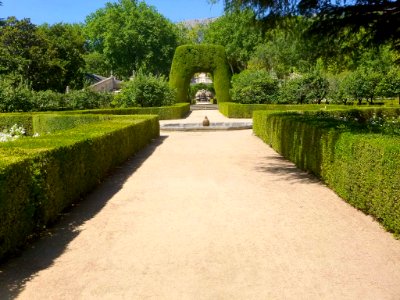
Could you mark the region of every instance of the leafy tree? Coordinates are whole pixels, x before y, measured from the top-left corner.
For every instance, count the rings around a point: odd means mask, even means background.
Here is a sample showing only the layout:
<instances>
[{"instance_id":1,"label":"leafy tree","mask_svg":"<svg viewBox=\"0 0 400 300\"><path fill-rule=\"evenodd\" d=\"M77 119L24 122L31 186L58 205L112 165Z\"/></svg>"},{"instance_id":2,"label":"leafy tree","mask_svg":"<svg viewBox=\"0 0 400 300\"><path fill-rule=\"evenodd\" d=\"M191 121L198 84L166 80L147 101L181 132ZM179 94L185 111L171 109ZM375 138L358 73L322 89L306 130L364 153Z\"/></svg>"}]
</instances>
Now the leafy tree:
<instances>
[{"instance_id":1,"label":"leafy tree","mask_svg":"<svg viewBox=\"0 0 400 300\"><path fill-rule=\"evenodd\" d=\"M400 50L400 32L397 27L400 22L400 12L399 1L395 0L361 0L349 1L341 0L337 1L323 0L297 0L293 1L279 0L224 0L225 6L228 10L236 10L250 7L258 12L259 15L269 20L271 20L285 16L304 15L313 17L314 22L309 31L321 37L326 35L332 39L337 39L341 37L347 38L357 32L363 29L364 37L363 41L369 41L375 44L381 44L385 42L390 42L395 49ZM216 2L219 0L211 0L211 2Z\"/></svg>"},{"instance_id":2,"label":"leafy tree","mask_svg":"<svg viewBox=\"0 0 400 300\"><path fill-rule=\"evenodd\" d=\"M252 69L265 69L269 72L276 74L278 78L283 79L291 73L295 71L300 72L308 72L315 64L316 57L314 53L306 43L302 36L302 32L307 25L307 21L301 18L292 18L281 22L284 24L268 29L265 33L265 42L257 46L248 63L248 67Z\"/></svg>"},{"instance_id":3,"label":"leafy tree","mask_svg":"<svg viewBox=\"0 0 400 300\"><path fill-rule=\"evenodd\" d=\"M383 75L370 68L360 67L355 71L349 74L344 80L343 84L347 94L358 101L359 104L361 104L363 99L365 99L372 104L374 98L377 93L377 88Z\"/></svg>"},{"instance_id":4,"label":"leafy tree","mask_svg":"<svg viewBox=\"0 0 400 300\"><path fill-rule=\"evenodd\" d=\"M327 94L327 98L331 101L335 103L339 103L346 104L348 100L348 96L345 89L344 82L345 77L348 76L348 72L342 72L344 73L336 74L329 74L327 75L327 79L329 83L329 89Z\"/></svg>"},{"instance_id":5,"label":"leafy tree","mask_svg":"<svg viewBox=\"0 0 400 300\"><path fill-rule=\"evenodd\" d=\"M234 75L232 78L232 90L231 88L232 99L234 102L246 104L251 104L272 103L277 102L278 84L278 80L272 77L267 71L263 70L257 70L253 71L249 70L246 70L241 73Z\"/></svg>"},{"instance_id":6,"label":"leafy tree","mask_svg":"<svg viewBox=\"0 0 400 300\"><path fill-rule=\"evenodd\" d=\"M293 74L292 77L287 79L282 82L279 90L278 101L279 103L286 104L291 104L304 103L306 95L301 76L297 74Z\"/></svg>"},{"instance_id":7,"label":"leafy tree","mask_svg":"<svg viewBox=\"0 0 400 300\"><path fill-rule=\"evenodd\" d=\"M51 89L61 92L65 91L67 85L73 88L82 88L83 85L85 61L82 56L85 52L85 39L83 35L81 27L78 25L72 25L59 23L51 26L46 24L38 27L38 32L47 43L45 57L47 62L46 67L40 76L44 79L42 89Z\"/></svg>"},{"instance_id":8,"label":"leafy tree","mask_svg":"<svg viewBox=\"0 0 400 300\"><path fill-rule=\"evenodd\" d=\"M308 103L312 103L316 102L316 103L320 104L327 94L329 89L329 82L326 78L325 76L318 72L312 72L314 73L307 74L303 79L303 85L305 86L306 92L306 98Z\"/></svg>"},{"instance_id":9,"label":"leafy tree","mask_svg":"<svg viewBox=\"0 0 400 300\"><path fill-rule=\"evenodd\" d=\"M297 103L301 104L308 103L316 103L320 104L325 97L328 93L329 89L329 81L320 73L316 71L303 75L295 75L287 80L284 81L281 87L279 97L279 102L284 103Z\"/></svg>"},{"instance_id":10,"label":"leafy tree","mask_svg":"<svg viewBox=\"0 0 400 300\"><path fill-rule=\"evenodd\" d=\"M46 41L38 33L35 25L31 23L29 19L25 19L18 21L14 16L6 19L4 24L0 28L0 74L7 75L13 75L12 78L21 82L27 82L35 88L39 87L41 82L40 74L46 64L45 54L46 50Z\"/></svg>"},{"instance_id":11,"label":"leafy tree","mask_svg":"<svg viewBox=\"0 0 400 300\"><path fill-rule=\"evenodd\" d=\"M207 31L208 22L201 22L190 25L186 24L183 22L180 23L176 24L177 32L178 30L179 43L180 45L189 44L199 44L203 42L204 40L204 36L206 29Z\"/></svg>"},{"instance_id":12,"label":"leafy tree","mask_svg":"<svg viewBox=\"0 0 400 300\"><path fill-rule=\"evenodd\" d=\"M174 53L175 49L178 45L178 37L175 25L162 16L152 7L147 6L144 2L139 2L135 0L120 0L116 3L107 3L105 8L100 9L87 17L86 22L85 31L89 41L90 50L103 54L113 73L122 78L129 78L135 70L143 69L154 74L168 74Z\"/></svg>"},{"instance_id":13,"label":"leafy tree","mask_svg":"<svg viewBox=\"0 0 400 300\"><path fill-rule=\"evenodd\" d=\"M232 73L237 73L247 68L247 63L249 60L257 45L263 41L261 28L259 28L254 25L255 15L252 10L245 10L242 12L238 12L228 13L209 24L204 33L204 42L211 44L215 44L224 46L226 51L229 64L230 64Z\"/></svg>"},{"instance_id":14,"label":"leafy tree","mask_svg":"<svg viewBox=\"0 0 400 300\"><path fill-rule=\"evenodd\" d=\"M28 84L35 90L43 90L50 89L60 91L64 91L67 85L78 87L82 86L82 74L81 70L84 64L82 57L85 42L78 26L63 24L57 24L52 26L46 25L38 27L31 23L29 19L18 20L13 17L6 19L4 26L0 26L0 74L20 83Z\"/></svg>"},{"instance_id":15,"label":"leafy tree","mask_svg":"<svg viewBox=\"0 0 400 300\"><path fill-rule=\"evenodd\" d=\"M108 77L112 75L112 68L108 62L106 57L104 53L100 53L96 51L92 52L90 52L84 55L83 57L85 61L85 67L86 73L91 73L99 75L106 77Z\"/></svg>"},{"instance_id":16,"label":"leafy tree","mask_svg":"<svg viewBox=\"0 0 400 300\"><path fill-rule=\"evenodd\" d=\"M377 87L378 91L379 94L385 97L399 97L399 105L400 103L400 68L398 67L392 67L389 72L385 75L379 83Z\"/></svg>"}]
</instances>

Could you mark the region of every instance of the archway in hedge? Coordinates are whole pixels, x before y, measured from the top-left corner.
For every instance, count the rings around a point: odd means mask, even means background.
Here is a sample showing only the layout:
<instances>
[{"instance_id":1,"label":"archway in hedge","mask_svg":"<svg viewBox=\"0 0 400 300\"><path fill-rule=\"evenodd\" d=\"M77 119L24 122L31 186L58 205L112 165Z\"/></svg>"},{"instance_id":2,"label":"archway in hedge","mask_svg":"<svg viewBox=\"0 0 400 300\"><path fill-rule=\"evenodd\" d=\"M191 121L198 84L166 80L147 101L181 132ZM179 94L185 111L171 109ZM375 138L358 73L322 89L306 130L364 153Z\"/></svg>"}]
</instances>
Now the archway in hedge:
<instances>
[{"instance_id":1,"label":"archway in hedge","mask_svg":"<svg viewBox=\"0 0 400 300\"><path fill-rule=\"evenodd\" d=\"M227 60L225 50L223 46L202 44L204 45L184 45L177 48L173 60L170 75L170 86L177 90L177 102L190 102L190 98L188 96L188 90L192 76L196 73L202 72L211 73L213 76L214 88L218 102L226 102L230 101L230 97L229 93L231 74Z\"/></svg>"}]
</instances>

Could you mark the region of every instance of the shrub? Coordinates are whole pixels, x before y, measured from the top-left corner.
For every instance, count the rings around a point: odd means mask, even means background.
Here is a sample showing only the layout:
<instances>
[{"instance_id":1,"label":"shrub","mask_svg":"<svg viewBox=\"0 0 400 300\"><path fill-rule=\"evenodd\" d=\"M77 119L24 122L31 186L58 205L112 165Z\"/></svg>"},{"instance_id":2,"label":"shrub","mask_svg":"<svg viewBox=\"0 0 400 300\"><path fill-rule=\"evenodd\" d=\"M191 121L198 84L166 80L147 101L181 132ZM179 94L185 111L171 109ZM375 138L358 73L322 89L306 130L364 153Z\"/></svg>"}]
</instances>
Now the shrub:
<instances>
[{"instance_id":1,"label":"shrub","mask_svg":"<svg viewBox=\"0 0 400 300\"><path fill-rule=\"evenodd\" d=\"M279 102L282 103L292 104L321 103L321 102L327 94L329 90L329 81L323 76L317 72L313 72L315 73L310 73L290 79L284 81L279 92Z\"/></svg>"},{"instance_id":2,"label":"shrub","mask_svg":"<svg viewBox=\"0 0 400 300\"><path fill-rule=\"evenodd\" d=\"M68 93L64 95L64 103L66 108L75 110L90 109L100 108L105 107L109 107L112 101L113 97L112 93L101 93L95 92L89 89L85 89L83 90L73 90Z\"/></svg>"},{"instance_id":3,"label":"shrub","mask_svg":"<svg viewBox=\"0 0 400 300\"><path fill-rule=\"evenodd\" d=\"M253 71L249 70L245 70L239 74L233 76L232 81L232 88L231 90L232 100L237 103L248 104L264 104L273 103L277 102L278 84L278 80L273 78L267 71L263 70L259 70Z\"/></svg>"},{"instance_id":4,"label":"shrub","mask_svg":"<svg viewBox=\"0 0 400 300\"><path fill-rule=\"evenodd\" d=\"M157 76L150 74L147 75L142 72L138 72L131 80L123 84L121 92L117 95L117 102L120 107L156 107L172 105L175 99L175 91L171 88L166 80L164 76Z\"/></svg>"},{"instance_id":5,"label":"shrub","mask_svg":"<svg viewBox=\"0 0 400 300\"><path fill-rule=\"evenodd\" d=\"M226 56L225 50L224 46L205 44L199 45L185 45L181 46L176 49L170 72L170 86L177 90L176 102L190 102L188 95L190 80L195 73L200 72L205 72L213 74L215 92L218 103L230 101L229 91L231 74Z\"/></svg>"},{"instance_id":6,"label":"shrub","mask_svg":"<svg viewBox=\"0 0 400 300\"><path fill-rule=\"evenodd\" d=\"M189 113L190 109L190 103L178 103L171 106L156 107L152 107L138 108L139 107L131 108L119 108L105 109L85 110L81 111L65 112L67 114L92 114L115 115L158 115L159 119L161 120L180 119L185 117Z\"/></svg>"},{"instance_id":7,"label":"shrub","mask_svg":"<svg viewBox=\"0 0 400 300\"><path fill-rule=\"evenodd\" d=\"M6 254L24 243L28 236L55 220L61 211L97 185L110 169L120 164L160 134L157 116L94 116L98 119L108 117L107 122L94 122L54 133L50 139L48 135L32 138L27 137L8 143L0 143L0 259ZM81 124L86 122L77 122L77 116L59 116L57 117L70 119L64 123L67 127L73 122ZM44 115L35 115L34 118L43 117L48 120L54 116ZM79 117L89 119L89 115Z\"/></svg>"},{"instance_id":8,"label":"shrub","mask_svg":"<svg viewBox=\"0 0 400 300\"><path fill-rule=\"evenodd\" d=\"M32 104L32 110L35 111L53 111L58 110L61 108L65 108L64 98L64 94L63 94L49 90L45 91L32 92L31 100Z\"/></svg>"},{"instance_id":9,"label":"shrub","mask_svg":"<svg viewBox=\"0 0 400 300\"><path fill-rule=\"evenodd\" d=\"M10 81L6 79L0 79L0 111L5 112L13 112L24 111L24 112L32 110L32 105L30 99L32 95L31 89L27 86L23 84L15 84Z\"/></svg>"},{"instance_id":10,"label":"shrub","mask_svg":"<svg viewBox=\"0 0 400 300\"><path fill-rule=\"evenodd\" d=\"M319 110L326 110L339 109L345 106L335 105L305 104L304 105L296 104L287 105L281 104L241 104L229 102L219 103L219 111L224 115L229 118L252 118L254 111L262 110L273 111L285 111L294 110L298 111Z\"/></svg>"},{"instance_id":11,"label":"shrub","mask_svg":"<svg viewBox=\"0 0 400 300\"><path fill-rule=\"evenodd\" d=\"M382 74L370 68L366 68L360 67L355 71L348 74L345 78L343 83L346 94L358 101L358 104L361 104L363 99L365 99L371 103L372 103L375 96L378 92L377 88L382 78Z\"/></svg>"},{"instance_id":12,"label":"shrub","mask_svg":"<svg viewBox=\"0 0 400 300\"><path fill-rule=\"evenodd\" d=\"M253 117L255 134L285 157L295 163L298 167L311 172L320 178L340 196L354 206L373 216L378 220L390 231L400 236L400 208L399 204L400 194L400 173L398 167L400 160L400 149L398 136L379 133L371 133L367 125L369 116L374 114L385 113L389 115L400 115L400 110L351 110L344 111L296 113L292 112L281 113L255 112Z\"/></svg>"}]
</instances>

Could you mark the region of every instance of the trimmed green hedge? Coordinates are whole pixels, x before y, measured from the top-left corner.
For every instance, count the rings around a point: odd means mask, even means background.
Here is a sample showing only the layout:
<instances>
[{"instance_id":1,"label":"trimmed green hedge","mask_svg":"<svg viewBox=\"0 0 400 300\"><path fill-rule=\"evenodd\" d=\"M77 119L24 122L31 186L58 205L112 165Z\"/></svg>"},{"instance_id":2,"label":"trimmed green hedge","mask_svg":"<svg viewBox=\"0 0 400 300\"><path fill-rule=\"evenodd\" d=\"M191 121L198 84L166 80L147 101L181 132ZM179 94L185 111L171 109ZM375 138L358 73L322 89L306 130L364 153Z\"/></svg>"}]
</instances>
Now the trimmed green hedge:
<instances>
[{"instance_id":1,"label":"trimmed green hedge","mask_svg":"<svg viewBox=\"0 0 400 300\"><path fill-rule=\"evenodd\" d=\"M0 131L11 128L14 124L23 125L28 135L32 135L33 133L33 125L32 114L26 113L13 113L9 114L0 114Z\"/></svg>"},{"instance_id":2,"label":"trimmed green hedge","mask_svg":"<svg viewBox=\"0 0 400 300\"><path fill-rule=\"evenodd\" d=\"M207 72L213 74L213 83L218 103L230 101L230 94L229 94L231 74L224 47L223 46L207 44L203 44L201 45L185 45L177 47L173 60L170 75L170 86L177 90L177 102L188 102L192 101L188 97L190 81L194 74L200 72Z\"/></svg>"},{"instance_id":3,"label":"trimmed green hedge","mask_svg":"<svg viewBox=\"0 0 400 300\"><path fill-rule=\"evenodd\" d=\"M79 125L71 129L57 131L50 135L43 135L37 138L29 137L21 138L13 142L0 143L0 258L24 244L28 236L38 229L54 221L60 212L74 201L97 185L110 169L120 164L146 145L150 140L159 136L159 125L157 116L113 116L108 118L107 122L96 122ZM61 116L68 120L63 124L71 125L71 116ZM46 123L50 120L52 116L45 115ZM102 116L92 116L94 120Z\"/></svg>"},{"instance_id":4,"label":"trimmed green hedge","mask_svg":"<svg viewBox=\"0 0 400 300\"><path fill-rule=\"evenodd\" d=\"M138 115L142 114L149 115L158 115L160 120L181 119L187 116L190 110L190 103L177 103L177 104L170 106L159 107L129 108L102 109L87 110L79 111L73 111L63 112L66 114L92 114L115 115Z\"/></svg>"},{"instance_id":5,"label":"trimmed green hedge","mask_svg":"<svg viewBox=\"0 0 400 300\"><path fill-rule=\"evenodd\" d=\"M294 113L296 112L276 113L259 111L255 112L253 118L254 122L253 129L255 134L285 157L293 162L300 168L311 172L319 177L341 197L357 208L373 216L383 224L385 228L399 236L400 232L400 140L399 136L367 132L366 121L374 114L383 114L400 115L400 110L380 109L337 111L320 113L316 112ZM347 121L339 120L345 117Z\"/></svg>"},{"instance_id":6,"label":"trimmed green hedge","mask_svg":"<svg viewBox=\"0 0 400 300\"><path fill-rule=\"evenodd\" d=\"M318 104L293 105L275 104L242 104L230 102L226 102L224 103L218 103L219 111L224 115L229 118L252 118L254 111L265 110L278 111L299 110L303 111L310 110L329 110L343 108L347 107L340 105L336 105L328 104L330 105Z\"/></svg>"},{"instance_id":7,"label":"trimmed green hedge","mask_svg":"<svg viewBox=\"0 0 400 300\"><path fill-rule=\"evenodd\" d=\"M30 136L36 133L43 134L52 133L56 131L73 128L80 125L108 120L112 118L112 116L88 115L63 115L59 113L42 113L38 114L34 113L14 113L12 114L0 114L0 130L8 129L15 124L24 127L28 136Z\"/></svg>"}]
</instances>

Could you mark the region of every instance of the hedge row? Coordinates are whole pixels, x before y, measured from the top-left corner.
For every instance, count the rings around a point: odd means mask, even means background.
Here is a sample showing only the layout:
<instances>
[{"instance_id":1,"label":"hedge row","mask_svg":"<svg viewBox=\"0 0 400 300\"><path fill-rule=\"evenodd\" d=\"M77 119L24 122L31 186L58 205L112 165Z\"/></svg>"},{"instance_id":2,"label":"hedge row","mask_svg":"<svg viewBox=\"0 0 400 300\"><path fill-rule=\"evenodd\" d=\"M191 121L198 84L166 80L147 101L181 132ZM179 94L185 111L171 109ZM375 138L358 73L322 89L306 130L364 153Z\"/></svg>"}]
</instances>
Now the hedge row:
<instances>
[{"instance_id":1,"label":"hedge row","mask_svg":"<svg viewBox=\"0 0 400 300\"><path fill-rule=\"evenodd\" d=\"M177 104L170 106L159 107L129 108L102 109L86 110L80 111L76 111L64 112L67 114L93 114L116 115L137 115L141 114L150 115L158 115L160 120L181 119L187 116L190 110L190 103L177 103Z\"/></svg>"},{"instance_id":2,"label":"hedge row","mask_svg":"<svg viewBox=\"0 0 400 300\"><path fill-rule=\"evenodd\" d=\"M25 243L27 237L38 229L54 221L60 212L81 196L89 191L100 182L110 169L120 164L147 144L152 139L159 135L159 125L157 116L113 116L106 122L97 122L80 125L71 129L58 131L51 135L44 135L36 138L30 137L25 137L9 143L0 143L0 259Z\"/></svg>"},{"instance_id":3,"label":"hedge row","mask_svg":"<svg viewBox=\"0 0 400 300\"><path fill-rule=\"evenodd\" d=\"M329 110L341 108L345 106L337 105L311 104L299 105L269 104L241 104L230 102L223 103L219 103L219 111L224 115L229 118L252 118L254 111L265 110L279 111L298 110L304 111L309 110Z\"/></svg>"},{"instance_id":4,"label":"hedge row","mask_svg":"<svg viewBox=\"0 0 400 300\"><path fill-rule=\"evenodd\" d=\"M224 47L219 45L204 44L200 45L186 45L180 46L176 49L171 68L170 77L170 86L177 90L177 102L192 102L188 97L188 93L191 79L194 74L200 72L207 72L213 74L213 81L216 97L219 103L230 101L230 94L229 94L231 74Z\"/></svg>"},{"instance_id":5,"label":"hedge row","mask_svg":"<svg viewBox=\"0 0 400 300\"><path fill-rule=\"evenodd\" d=\"M367 132L364 122L359 120L343 121L332 117L342 116L353 117L357 111L348 111L332 112L330 118L325 115L330 112L324 112L325 116L319 115L321 113L297 113L293 112L279 113L273 113L258 111L253 116L254 123L253 128L255 134L285 157L295 163L299 168L312 172L320 178L340 196L354 206L377 219L390 231L400 236L400 174L398 166L400 165L400 136L395 136ZM362 120L368 120L368 115L379 114L379 110L358 111L358 117L363 116ZM399 114L399 110L393 110L389 112L394 115ZM380 112L388 113L388 110Z\"/></svg>"},{"instance_id":6,"label":"hedge row","mask_svg":"<svg viewBox=\"0 0 400 300\"><path fill-rule=\"evenodd\" d=\"M11 128L15 124L24 127L28 136L32 135L35 133L44 134L53 133L56 131L73 128L80 125L102 121L108 120L112 118L112 116L96 115L62 115L58 113L42 113L38 114L32 113L14 113L12 114L0 114L0 131Z\"/></svg>"}]
</instances>

